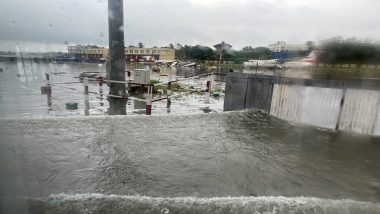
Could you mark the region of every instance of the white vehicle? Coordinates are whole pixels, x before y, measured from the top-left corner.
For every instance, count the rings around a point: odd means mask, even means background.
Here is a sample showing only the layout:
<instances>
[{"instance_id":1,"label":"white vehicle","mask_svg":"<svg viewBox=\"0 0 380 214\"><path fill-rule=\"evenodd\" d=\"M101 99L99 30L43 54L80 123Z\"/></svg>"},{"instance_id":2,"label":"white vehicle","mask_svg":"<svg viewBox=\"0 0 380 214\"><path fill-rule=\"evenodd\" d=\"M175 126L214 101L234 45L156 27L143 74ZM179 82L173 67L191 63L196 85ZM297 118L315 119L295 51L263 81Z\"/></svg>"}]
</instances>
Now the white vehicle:
<instances>
[{"instance_id":1,"label":"white vehicle","mask_svg":"<svg viewBox=\"0 0 380 214\"><path fill-rule=\"evenodd\" d=\"M170 64L176 61L172 60L156 60L155 62L158 64Z\"/></svg>"},{"instance_id":2,"label":"white vehicle","mask_svg":"<svg viewBox=\"0 0 380 214\"><path fill-rule=\"evenodd\" d=\"M194 63L191 63L183 65L180 67L194 67L198 64Z\"/></svg>"},{"instance_id":3,"label":"white vehicle","mask_svg":"<svg viewBox=\"0 0 380 214\"><path fill-rule=\"evenodd\" d=\"M275 68L282 67L281 64L278 59L268 60L258 60L252 59L254 60L248 60L248 61L243 63L243 66L247 68L263 67L268 68Z\"/></svg>"}]
</instances>

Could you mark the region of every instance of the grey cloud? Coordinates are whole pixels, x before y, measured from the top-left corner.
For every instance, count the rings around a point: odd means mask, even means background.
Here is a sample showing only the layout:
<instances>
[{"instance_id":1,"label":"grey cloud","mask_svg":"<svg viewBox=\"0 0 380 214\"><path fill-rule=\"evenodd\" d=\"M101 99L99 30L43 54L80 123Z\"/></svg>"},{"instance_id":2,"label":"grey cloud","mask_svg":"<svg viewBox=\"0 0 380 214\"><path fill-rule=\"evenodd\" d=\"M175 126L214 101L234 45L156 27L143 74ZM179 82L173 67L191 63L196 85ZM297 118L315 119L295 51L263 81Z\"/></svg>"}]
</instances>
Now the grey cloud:
<instances>
[{"instance_id":1,"label":"grey cloud","mask_svg":"<svg viewBox=\"0 0 380 214\"><path fill-rule=\"evenodd\" d=\"M282 0L244 0L228 1L207 0L207 6L200 1L190 0L124 0L125 18L125 37L126 45L141 42L151 46L156 45L166 45L171 43L213 45L223 40L238 48L248 45L256 46L263 45L280 40L297 43L302 43L308 40L316 40L338 35L347 36L354 36L378 39L380 35L380 29L376 27L380 20L375 9L380 8L380 2L373 0L356 1L352 0L319 1L313 0L298 1ZM1 0L0 5L0 41L26 41L43 43L62 44L65 40L70 43L103 44L108 44L107 5L107 0L37 0L31 1L23 0Z\"/></svg>"}]
</instances>

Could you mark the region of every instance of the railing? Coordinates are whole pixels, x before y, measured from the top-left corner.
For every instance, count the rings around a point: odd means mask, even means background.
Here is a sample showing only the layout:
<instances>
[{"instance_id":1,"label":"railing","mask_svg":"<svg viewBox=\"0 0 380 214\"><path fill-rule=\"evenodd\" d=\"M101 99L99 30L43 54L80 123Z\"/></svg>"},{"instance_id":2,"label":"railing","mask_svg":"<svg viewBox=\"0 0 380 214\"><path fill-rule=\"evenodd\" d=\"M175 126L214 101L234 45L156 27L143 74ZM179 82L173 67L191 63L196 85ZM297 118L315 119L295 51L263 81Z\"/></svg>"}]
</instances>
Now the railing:
<instances>
[{"instance_id":1,"label":"railing","mask_svg":"<svg viewBox=\"0 0 380 214\"><path fill-rule=\"evenodd\" d=\"M132 100L144 102L146 103L146 115L151 115L152 109L152 103L166 99L169 104L171 98L173 98L187 95L191 93L201 92L205 92L205 103L210 103L211 81L211 77L212 73L200 75L184 78L178 78L175 80L171 80L167 82L154 84L138 84L148 88L147 95L146 99L141 99L134 97L128 96L122 96L114 94L104 94L101 89L99 92L94 92L89 90L89 80L98 82L99 87L102 87L103 83L121 83L126 85L131 84L131 80L127 81L122 81L108 80L101 77L96 78L84 77L79 77L71 76L63 74L53 74L59 76L77 79L83 79L83 91L76 88L67 87L62 85L74 83L82 83L81 81L77 82L58 82L50 83L50 73L45 73L46 81L46 85L41 87L41 93L51 95L52 91L52 86L64 88L72 90L85 95L85 105L87 110L89 107L89 94L94 94L102 96L106 96L110 98L114 98L126 100ZM176 94L172 94L172 83L183 81L185 80L201 78L208 76L205 89L195 90L188 90L187 92ZM167 85L167 96L154 99L153 95L153 91L155 86L160 86L162 85Z\"/></svg>"}]
</instances>

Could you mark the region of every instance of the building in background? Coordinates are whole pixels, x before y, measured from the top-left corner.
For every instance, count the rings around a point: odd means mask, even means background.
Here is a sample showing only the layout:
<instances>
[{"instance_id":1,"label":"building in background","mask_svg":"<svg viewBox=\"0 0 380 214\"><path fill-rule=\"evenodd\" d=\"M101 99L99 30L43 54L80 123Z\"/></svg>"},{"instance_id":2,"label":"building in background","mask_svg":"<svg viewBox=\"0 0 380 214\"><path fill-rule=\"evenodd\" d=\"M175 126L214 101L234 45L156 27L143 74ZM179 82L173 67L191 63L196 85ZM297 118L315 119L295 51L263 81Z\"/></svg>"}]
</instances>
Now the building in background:
<instances>
[{"instance_id":1,"label":"building in background","mask_svg":"<svg viewBox=\"0 0 380 214\"><path fill-rule=\"evenodd\" d=\"M267 47L273 52L277 52L290 51L306 51L308 50L308 46L305 44L286 44L288 43L281 41L279 41L273 44L271 44Z\"/></svg>"},{"instance_id":2,"label":"building in background","mask_svg":"<svg viewBox=\"0 0 380 214\"><path fill-rule=\"evenodd\" d=\"M286 61L290 59L300 58L305 57L308 53L309 48L307 44L286 44L288 43L282 41L278 41L278 42L269 45L268 48L272 53L272 58L281 60Z\"/></svg>"},{"instance_id":3,"label":"building in background","mask_svg":"<svg viewBox=\"0 0 380 214\"><path fill-rule=\"evenodd\" d=\"M125 49L126 61L130 62L131 61L145 61L166 60L175 60L175 48L145 48L129 47ZM79 45L74 46L68 46L68 53L73 56L80 61L105 61L108 57L109 52L108 48L88 45L87 46Z\"/></svg>"},{"instance_id":4,"label":"building in background","mask_svg":"<svg viewBox=\"0 0 380 214\"><path fill-rule=\"evenodd\" d=\"M165 60L175 60L175 49L173 48L147 48L127 47L129 48L125 48L125 53L127 62L128 61L146 61Z\"/></svg>"},{"instance_id":5,"label":"building in background","mask_svg":"<svg viewBox=\"0 0 380 214\"><path fill-rule=\"evenodd\" d=\"M68 46L68 53L78 59L82 61L105 61L108 56L108 49L106 48L93 45L87 45L85 46L81 45L77 45L75 46Z\"/></svg>"}]
</instances>

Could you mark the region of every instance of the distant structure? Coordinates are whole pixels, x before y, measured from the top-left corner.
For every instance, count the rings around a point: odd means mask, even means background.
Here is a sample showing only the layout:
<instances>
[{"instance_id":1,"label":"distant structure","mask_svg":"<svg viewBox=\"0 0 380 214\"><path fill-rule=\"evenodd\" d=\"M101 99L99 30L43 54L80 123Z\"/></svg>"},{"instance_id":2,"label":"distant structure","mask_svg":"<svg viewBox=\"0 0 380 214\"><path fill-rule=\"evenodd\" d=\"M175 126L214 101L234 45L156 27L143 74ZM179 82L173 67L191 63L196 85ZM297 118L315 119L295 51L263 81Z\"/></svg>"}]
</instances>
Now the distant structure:
<instances>
[{"instance_id":1,"label":"distant structure","mask_svg":"<svg viewBox=\"0 0 380 214\"><path fill-rule=\"evenodd\" d=\"M214 45L215 49L217 49L219 51L223 52L228 50L231 49L232 45L230 45L226 43L224 41L218 44Z\"/></svg>"},{"instance_id":2,"label":"distant structure","mask_svg":"<svg viewBox=\"0 0 380 214\"><path fill-rule=\"evenodd\" d=\"M273 52L277 52L292 51L306 51L308 50L308 46L305 44L287 44L287 43L282 41L278 41L278 42L269 45L268 48L269 49Z\"/></svg>"},{"instance_id":3,"label":"distant structure","mask_svg":"<svg viewBox=\"0 0 380 214\"><path fill-rule=\"evenodd\" d=\"M128 61L142 61L167 60L175 60L175 49L173 48L145 48L131 47L127 47L129 48L125 48L125 53L127 62Z\"/></svg>"},{"instance_id":4,"label":"distant structure","mask_svg":"<svg viewBox=\"0 0 380 214\"><path fill-rule=\"evenodd\" d=\"M218 63L220 66L221 62L223 54L227 52L227 51L231 49L232 45L228 44L223 41L221 43L214 45L214 47L217 51L219 54L219 59ZM219 65L218 68L220 72L220 67Z\"/></svg>"},{"instance_id":5,"label":"distant structure","mask_svg":"<svg viewBox=\"0 0 380 214\"><path fill-rule=\"evenodd\" d=\"M165 60L175 60L175 48L147 48L129 47L125 49L126 61L130 62L131 61L144 61ZM109 53L109 49L104 47L93 46L87 45L78 45L76 46L68 46L68 53L74 56L75 58L85 60L104 60L108 57Z\"/></svg>"},{"instance_id":6,"label":"distant structure","mask_svg":"<svg viewBox=\"0 0 380 214\"><path fill-rule=\"evenodd\" d=\"M77 45L75 46L68 46L68 53L72 55L76 58L78 59L89 60L102 60L107 58L108 53L108 49L102 47L87 45L85 46L81 45Z\"/></svg>"}]
</instances>

